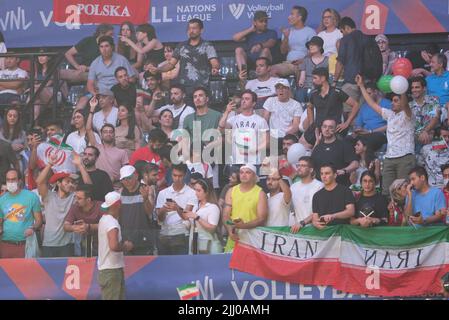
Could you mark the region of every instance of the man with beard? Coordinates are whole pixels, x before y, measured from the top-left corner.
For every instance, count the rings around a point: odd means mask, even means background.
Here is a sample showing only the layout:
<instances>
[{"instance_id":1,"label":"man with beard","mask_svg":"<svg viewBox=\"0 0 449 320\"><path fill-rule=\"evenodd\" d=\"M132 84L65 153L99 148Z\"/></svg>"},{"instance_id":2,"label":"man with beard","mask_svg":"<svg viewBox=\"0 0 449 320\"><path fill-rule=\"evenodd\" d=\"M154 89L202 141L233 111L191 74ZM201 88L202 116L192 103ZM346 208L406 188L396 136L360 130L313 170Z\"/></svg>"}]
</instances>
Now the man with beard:
<instances>
[{"instance_id":1,"label":"man with beard","mask_svg":"<svg viewBox=\"0 0 449 320\"><path fill-rule=\"evenodd\" d=\"M282 176L286 176L289 177L293 182L297 175L294 166L293 166L288 162L287 155L289 149L293 144L298 143L298 137L295 135L291 134L287 134L282 140L282 153L278 158L278 162L279 172Z\"/></svg>"},{"instance_id":2,"label":"man with beard","mask_svg":"<svg viewBox=\"0 0 449 320\"><path fill-rule=\"evenodd\" d=\"M136 85L130 82L129 74L126 68L121 66L115 70L114 74L116 79L117 79L118 83L111 88L118 106L123 105L132 106L134 109L136 105Z\"/></svg>"},{"instance_id":3,"label":"man with beard","mask_svg":"<svg viewBox=\"0 0 449 320\"><path fill-rule=\"evenodd\" d=\"M113 191L113 187L112 182L108 174L103 170L96 168L96 162L100 155L100 152L97 147L93 146L88 146L81 155L83 164L91 179L93 187L93 195L92 197L94 201L103 201L106 194Z\"/></svg>"},{"instance_id":4,"label":"man with beard","mask_svg":"<svg viewBox=\"0 0 449 320\"><path fill-rule=\"evenodd\" d=\"M283 180L277 168L272 168L270 173L267 178L267 187L269 191L268 198L268 215L267 219L266 226L270 227L279 226L287 226L289 222L289 216L291 207L291 203L292 195L289 185Z\"/></svg>"},{"instance_id":5,"label":"man with beard","mask_svg":"<svg viewBox=\"0 0 449 320\"><path fill-rule=\"evenodd\" d=\"M97 143L94 134L92 121L95 105L91 103L90 110L86 126L86 131L88 139L90 145L95 146L100 152L96 164L97 167L107 172L113 183L119 183L119 172L121 167L129 162L128 155L126 150L115 147L115 127L111 124L106 123L100 129L101 144Z\"/></svg>"},{"instance_id":6,"label":"man with beard","mask_svg":"<svg viewBox=\"0 0 449 320\"><path fill-rule=\"evenodd\" d=\"M329 71L325 68L317 68L312 72L313 78L313 85L315 89L311 94L310 101L307 107L307 118L304 124L305 132L300 141L306 148L311 149L316 141L316 129L321 127L322 122L326 118L333 118L337 124L336 131L344 136L347 132L346 130L355 118L359 110L359 104L344 92L329 85ZM342 123L343 109L343 102L350 106L352 110L346 121Z\"/></svg>"},{"instance_id":7,"label":"man with beard","mask_svg":"<svg viewBox=\"0 0 449 320\"><path fill-rule=\"evenodd\" d=\"M185 102L185 86L178 84L173 84L170 89L170 100L171 104L166 104L168 105L163 106L156 111L158 115L165 110L170 110L173 115L173 129L182 129L185 118L190 114L194 113L196 111L192 107L187 105Z\"/></svg>"},{"instance_id":8,"label":"man with beard","mask_svg":"<svg viewBox=\"0 0 449 320\"><path fill-rule=\"evenodd\" d=\"M190 40L180 43L173 52L173 57L165 64L159 67L150 66L148 70L152 73L158 73L167 72L175 68L176 64L180 61L180 69L178 78L179 82L185 86L187 95L190 96L193 94L193 89L198 86L208 86L210 75L218 75L220 66L216 50L210 42L204 41L201 37L203 30L203 22L199 19L189 19L187 33Z\"/></svg>"},{"instance_id":9,"label":"man with beard","mask_svg":"<svg viewBox=\"0 0 449 320\"><path fill-rule=\"evenodd\" d=\"M312 222L312 200L315 193L322 189L323 183L315 178L314 162L310 156L302 156L296 165L297 173L301 180L295 183L290 187L292 195L293 215L291 232L296 233L303 227Z\"/></svg>"}]
</instances>

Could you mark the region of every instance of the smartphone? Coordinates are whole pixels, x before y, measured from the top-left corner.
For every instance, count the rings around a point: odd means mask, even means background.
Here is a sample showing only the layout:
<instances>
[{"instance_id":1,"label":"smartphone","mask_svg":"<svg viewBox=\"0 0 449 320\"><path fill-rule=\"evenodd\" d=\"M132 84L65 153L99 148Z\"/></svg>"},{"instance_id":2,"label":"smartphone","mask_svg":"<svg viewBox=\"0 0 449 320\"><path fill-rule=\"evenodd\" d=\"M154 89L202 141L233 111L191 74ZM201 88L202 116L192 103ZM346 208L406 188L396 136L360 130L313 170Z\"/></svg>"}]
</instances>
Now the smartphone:
<instances>
[{"instance_id":1,"label":"smartphone","mask_svg":"<svg viewBox=\"0 0 449 320\"><path fill-rule=\"evenodd\" d=\"M227 220L225 223L228 225L234 225L235 223L231 220Z\"/></svg>"},{"instance_id":2,"label":"smartphone","mask_svg":"<svg viewBox=\"0 0 449 320\"><path fill-rule=\"evenodd\" d=\"M172 202L174 201L170 198L168 198L167 197L166 202Z\"/></svg>"},{"instance_id":3,"label":"smartphone","mask_svg":"<svg viewBox=\"0 0 449 320\"><path fill-rule=\"evenodd\" d=\"M242 219L240 218L236 219L235 220L234 218L233 223L238 223L242 222Z\"/></svg>"},{"instance_id":4,"label":"smartphone","mask_svg":"<svg viewBox=\"0 0 449 320\"><path fill-rule=\"evenodd\" d=\"M243 64L241 65L242 71L247 71L247 65L246 64Z\"/></svg>"}]
</instances>

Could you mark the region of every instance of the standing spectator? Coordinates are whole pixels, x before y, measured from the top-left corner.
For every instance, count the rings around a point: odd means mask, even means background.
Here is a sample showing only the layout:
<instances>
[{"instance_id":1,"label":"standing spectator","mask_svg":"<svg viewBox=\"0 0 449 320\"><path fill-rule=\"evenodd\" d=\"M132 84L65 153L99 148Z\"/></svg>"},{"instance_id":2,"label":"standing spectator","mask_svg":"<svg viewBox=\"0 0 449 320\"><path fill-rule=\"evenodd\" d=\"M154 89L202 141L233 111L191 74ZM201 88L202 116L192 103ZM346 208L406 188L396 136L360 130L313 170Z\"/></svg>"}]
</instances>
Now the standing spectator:
<instances>
[{"instance_id":1,"label":"standing spectator","mask_svg":"<svg viewBox=\"0 0 449 320\"><path fill-rule=\"evenodd\" d=\"M354 144L355 153L358 159L359 165L356 171L352 172L350 176L350 180L352 184L351 189L354 191L360 190L361 186L361 177L364 172L369 171L373 173L376 178L376 181L380 181L381 172L380 171L380 162L375 156L374 152L363 137L357 139L355 145Z\"/></svg>"},{"instance_id":2,"label":"standing spectator","mask_svg":"<svg viewBox=\"0 0 449 320\"><path fill-rule=\"evenodd\" d=\"M223 215L223 220L229 236L224 252L230 252L234 249L235 241L238 241L238 229L252 229L265 224L268 216L268 210L267 197L264 191L256 184L257 180L256 169L254 165L250 164L245 164L240 169L240 179L241 183L228 190L225 199Z\"/></svg>"},{"instance_id":3,"label":"standing spectator","mask_svg":"<svg viewBox=\"0 0 449 320\"><path fill-rule=\"evenodd\" d=\"M100 110L94 113L92 121L93 121L93 129L98 132L100 131L101 127L105 124L110 124L115 127L117 123L118 112L118 108L114 106L114 96L111 90L105 89L100 90L100 94L94 97L90 101L91 111L95 110L98 103ZM92 109L92 104L93 106L94 109Z\"/></svg>"},{"instance_id":4,"label":"standing spectator","mask_svg":"<svg viewBox=\"0 0 449 320\"><path fill-rule=\"evenodd\" d=\"M239 170L238 166L234 166L230 165L231 166L226 166L226 171L228 179L228 182L222 189L219 196L219 200L218 204L220 208L220 209L223 213L226 194L229 189L239 184L240 183L240 179Z\"/></svg>"},{"instance_id":5,"label":"standing spectator","mask_svg":"<svg viewBox=\"0 0 449 320\"><path fill-rule=\"evenodd\" d=\"M324 51L323 46L324 44L323 39L318 36L313 36L306 44L308 51L309 55L305 58L303 62L299 68L300 72L300 76L297 83L298 87L295 95L295 99L300 102L304 103L309 101L310 93L313 87L313 70L317 68L323 68L328 69L329 60L328 57L323 55Z\"/></svg>"},{"instance_id":6,"label":"standing spectator","mask_svg":"<svg viewBox=\"0 0 449 320\"><path fill-rule=\"evenodd\" d=\"M319 229L323 229L326 225L349 224L350 218L354 216L354 208L355 200L353 194L347 187L337 183L337 168L331 164L323 164L320 169L321 180L323 181L324 187L314 194L312 202L313 214L312 220L313 226Z\"/></svg>"},{"instance_id":7,"label":"standing spectator","mask_svg":"<svg viewBox=\"0 0 449 320\"><path fill-rule=\"evenodd\" d=\"M195 111L192 107L187 105L185 102L185 89L183 85L175 84L170 87L170 103L158 109L157 111L160 115L164 110L170 110L174 118L173 127L175 129L182 129L185 119L189 114L193 114Z\"/></svg>"},{"instance_id":8,"label":"standing spectator","mask_svg":"<svg viewBox=\"0 0 449 320\"><path fill-rule=\"evenodd\" d=\"M10 104L19 102L20 98L20 94L22 94L25 88L25 80L29 77L26 71L19 68L19 64L20 60L19 57L13 56L5 57L5 68L2 70L0 70L0 80L7 80L0 82L0 106L9 106Z\"/></svg>"},{"instance_id":9,"label":"standing spectator","mask_svg":"<svg viewBox=\"0 0 449 320\"><path fill-rule=\"evenodd\" d=\"M70 145L76 153L80 154L83 153L88 144L89 144L87 136L86 123L87 119L85 110L75 110L72 117L72 121L76 131L71 132L67 137L66 144ZM98 134L94 132L95 139L97 143L101 144L101 139Z\"/></svg>"},{"instance_id":10,"label":"standing spectator","mask_svg":"<svg viewBox=\"0 0 449 320\"><path fill-rule=\"evenodd\" d=\"M409 173L410 183L407 188L407 194L405 210L405 215L411 223L425 225L439 225L445 222L444 220L447 214L446 203L442 190L434 187L429 186L427 173L423 167L414 167Z\"/></svg>"},{"instance_id":11,"label":"standing spectator","mask_svg":"<svg viewBox=\"0 0 449 320\"><path fill-rule=\"evenodd\" d=\"M449 163L449 149L448 145L449 141L449 127L447 123L443 123L441 127L436 130L439 134L439 140L438 140L431 144L426 145L422 148L420 156L417 157L419 165L423 166L428 174L429 185L434 187L441 188L445 187L444 178L442 174L443 173L441 169L445 164Z\"/></svg>"},{"instance_id":12,"label":"standing spectator","mask_svg":"<svg viewBox=\"0 0 449 320\"><path fill-rule=\"evenodd\" d=\"M170 88L175 84L177 78L178 78L180 67L180 65L179 60L174 69L170 70L171 71L163 72L161 73L162 79L162 85L165 89L169 89ZM165 60L161 63L160 63L158 67L162 67L163 65L168 63L172 58L173 57L174 47L170 45L165 45L164 48L164 56Z\"/></svg>"},{"instance_id":13,"label":"standing spectator","mask_svg":"<svg viewBox=\"0 0 449 320\"><path fill-rule=\"evenodd\" d=\"M274 65L271 69L271 74L274 76L278 76L283 77L294 74L297 75L298 71L298 67L307 54L306 44L316 33L313 29L305 25L307 19L308 13L306 8L299 6L294 6L291 10L291 12L288 18L288 23L292 26L289 28L282 29L282 39L280 49L282 54L287 54L286 61L280 64Z\"/></svg>"},{"instance_id":14,"label":"standing spectator","mask_svg":"<svg viewBox=\"0 0 449 320\"><path fill-rule=\"evenodd\" d=\"M97 143L94 134L93 135L92 116L93 112L97 103L94 97L90 107L90 111L86 127L87 134L90 145L94 146L98 149L100 153L97 160L96 165L99 169L106 171L110 177L112 182L115 183L119 181L119 172L121 167L129 162L127 153L125 150L115 147L115 130L114 125L107 123L102 126L100 132L101 140L101 144Z\"/></svg>"},{"instance_id":15,"label":"standing spectator","mask_svg":"<svg viewBox=\"0 0 449 320\"><path fill-rule=\"evenodd\" d=\"M111 179L107 172L97 168L96 163L100 155L100 152L98 148L94 146L88 146L81 155L82 157L83 164L91 179L92 185L96 187L93 190L93 201L102 201L107 193L113 191L113 187Z\"/></svg>"},{"instance_id":16,"label":"standing spectator","mask_svg":"<svg viewBox=\"0 0 449 320\"><path fill-rule=\"evenodd\" d=\"M314 163L311 157L307 156L303 156L299 160L296 166L298 175L301 180L293 184L291 187L293 211L293 218L290 224L292 225L291 232L296 233L303 227L312 222L312 201L316 192L323 188L323 183L315 178Z\"/></svg>"},{"instance_id":17,"label":"standing spectator","mask_svg":"<svg viewBox=\"0 0 449 320\"><path fill-rule=\"evenodd\" d=\"M128 253L131 255L152 255L154 252L153 232L152 228L153 212L154 207L149 200L149 186L142 185L138 179L137 173L134 167L129 165L125 165L120 170L120 180L123 187L121 195L121 199L122 205L121 209L120 224L122 228L122 232L123 238L133 243L133 249Z\"/></svg>"},{"instance_id":18,"label":"standing spectator","mask_svg":"<svg viewBox=\"0 0 449 320\"><path fill-rule=\"evenodd\" d=\"M90 257L98 255L98 225L102 216L101 207L101 202L94 200L94 185L82 184L77 186L75 193L74 202L65 218L63 227L65 232L77 234L81 236L81 256Z\"/></svg>"},{"instance_id":19,"label":"standing spectator","mask_svg":"<svg viewBox=\"0 0 449 320\"><path fill-rule=\"evenodd\" d=\"M2 32L0 30L0 54L6 53L7 52L7 48L6 48L4 36ZM4 59L6 58L0 58L0 70L3 70L5 66L4 63Z\"/></svg>"},{"instance_id":20,"label":"standing spectator","mask_svg":"<svg viewBox=\"0 0 449 320\"><path fill-rule=\"evenodd\" d=\"M356 101L360 101L360 91L356 84L355 79L356 75L360 74L362 69L363 47L365 37L361 31L356 29L355 22L349 17L345 17L341 19L339 27L343 35L338 50L338 54L334 80L332 86L336 86L339 79L342 74L344 75L344 83L342 90Z\"/></svg>"},{"instance_id":21,"label":"standing spectator","mask_svg":"<svg viewBox=\"0 0 449 320\"><path fill-rule=\"evenodd\" d=\"M86 82L88 78L89 67L94 60L100 55L100 49L99 51L98 41L101 37L106 36L112 37L114 30L113 26L109 24L99 24L97 27L94 35L84 38L68 50L65 54L65 58L74 69L61 70L60 75L61 79L73 82ZM76 56L80 59L77 62Z\"/></svg>"},{"instance_id":22,"label":"standing spectator","mask_svg":"<svg viewBox=\"0 0 449 320\"><path fill-rule=\"evenodd\" d=\"M298 132L299 128L300 117L303 111L302 104L291 98L291 89L288 80L284 79L279 79L275 85L277 97L272 97L267 99L263 106L265 110L263 115L269 124L271 137L278 139L282 138L287 134L294 134Z\"/></svg>"},{"instance_id":23,"label":"standing spectator","mask_svg":"<svg viewBox=\"0 0 449 320\"><path fill-rule=\"evenodd\" d=\"M254 64L257 58L264 57L272 61L273 53L273 49L278 39L276 31L268 28L268 21L269 17L265 11L256 11L254 14L253 22L251 27L233 35L233 40L236 42L244 42L244 46L238 46L235 51L235 56L239 72L246 68L242 68L243 65Z\"/></svg>"},{"instance_id":24,"label":"standing spectator","mask_svg":"<svg viewBox=\"0 0 449 320\"><path fill-rule=\"evenodd\" d=\"M320 136L316 139L316 143L311 156L315 165L315 172L318 172L322 165L328 163L332 163L336 167L337 182L342 185L349 187L351 183L349 179L350 174L358 168L359 164L353 148L346 140L338 139L335 133L336 129L336 123L334 119L325 119L322 124Z\"/></svg>"},{"instance_id":25,"label":"standing spectator","mask_svg":"<svg viewBox=\"0 0 449 320\"><path fill-rule=\"evenodd\" d=\"M22 152L24 151L26 144L26 136L25 132L22 128L21 113L17 107L10 107L6 112L6 119L0 132L0 139L5 141L9 143L14 151L15 155L19 162L22 158ZM26 168L22 168L22 172L23 170Z\"/></svg>"},{"instance_id":26,"label":"standing spectator","mask_svg":"<svg viewBox=\"0 0 449 320\"><path fill-rule=\"evenodd\" d=\"M396 52L392 51L389 47L389 41L387 37L383 34L380 34L375 37L375 40L378 45L382 55L383 65L383 75L387 75L392 74L392 67L397 58L398 58Z\"/></svg>"},{"instance_id":27,"label":"standing spectator","mask_svg":"<svg viewBox=\"0 0 449 320\"><path fill-rule=\"evenodd\" d=\"M407 224L407 220L404 214L406 195L407 197L407 191L408 181L405 179L395 179L389 188L390 203L388 205L388 226L403 226Z\"/></svg>"},{"instance_id":28,"label":"standing spectator","mask_svg":"<svg viewBox=\"0 0 449 320\"><path fill-rule=\"evenodd\" d=\"M279 172L282 176L289 177L291 181L294 181L296 177L296 170L294 166L288 162L287 156L289 148L290 148L293 144L298 143L298 139L296 135L288 134L282 140L282 153L279 155L278 160L278 164Z\"/></svg>"},{"instance_id":29,"label":"standing spectator","mask_svg":"<svg viewBox=\"0 0 449 320\"><path fill-rule=\"evenodd\" d=\"M425 79L421 77L412 77L409 81L411 85L411 91L413 100L409 103L410 107L415 118L415 145L420 147L415 147L415 151L419 152L422 146L429 144L432 142L434 134L434 129L439 125L441 112L439 102L437 98L426 94L427 88L427 83Z\"/></svg>"},{"instance_id":30,"label":"standing spectator","mask_svg":"<svg viewBox=\"0 0 449 320\"><path fill-rule=\"evenodd\" d=\"M291 206L292 193L288 184L282 177L277 169L273 168L267 178L267 187L270 193L268 195L268 215L266 223L266 226L270 227L279 226L289 226L289 218Z\"/></svg>"},{"instance_id":31,"label":"standing spectator","mask_svg":"<svg viewBox=\"0 0 449 320\"><path fill-rule=\"evenodd\" d=\"M382 107L374 101L367 93L362 77L358 75L356 78L357 83L361 90L363 96L370 107L387 121L387 149L383 165L382 180L382 194L388 195L388 188L395 179L406 178L409 170L415 166L415 158L414 153L415 149L414 140L414 117L405 94L401 95L393 94L391 110Z\"/></svg>"},{"instance_id":32,"label":"standing spectator","mask_svg":"<svg viewBox=\"0 0 449 320\"><path fill-rule=\"evenodd\" d=\"M195 194L194 190L184 183L184 179L188 169L185 164L179 164L172 167L172 174L173 184L169 187L160 191L157 198L156 210L161 227L159 243L159 255L172 255L187 254L189 245L188 242L188 230L190 226L188 222L188 218L185 212L190 212L198 201Z\"/></svg>"},{"instance_id":33,"label":"standing spectator","mask_svg":"<svg viewBox=\"0 0 449 320\"><path fill-rule=\"evenodd\" d=\"M273 77L270 75L271 67L271 62L268 58L260 57L255 60L256 69L255 69L256 79L253 79L246 82L247 78L247 71L243 70L239 72L240 84L242 88L248 89L256 93L257 97L257 101L256 108L257 112L263 111L263 105L266 100L270 97L276 96L276 92L275 85L279 78L277 77Z\"/></svg>"},{"instance_id":34,"label":"standing spectator","mask_svg":"<svg viewBox=\"0 0 449 320\"><path fill-rule=\"evenodd\" d=\"M186 93L189 98L193 93L193 89L198 86L208 86L210 75L218 75L220 66L215 48L210 42L204 41L201 37L204 28L203 23L200 19L195 18L188 21L188 31L189 40L181 43L177 46L170 61L162 66L158 67L149 66L149 71L153 73L170 71L175 68L176 64L180 61L180 70L178 78L179 83L183 84L186 88Z\"/></svg>"},{"instance_id":35,"label":"standing spectator","mask_svg":"<svg viewBox=\"0 0 449 320\"><path fill-rule=\"evenodd\" d=\"M357 200L355 206L355 213L350 222L353 225L358 225L364 228L374 226L383 225L387 224L388 219L387 216L387 200L385 196L377 193L375 188L376 184L376 178L374 174L366 170L361 176L360 181L362 188L361 196Z\"/></svg>"},{"instance_id":36,"label":"standing spectator","mask_svg":"<svg viewBox=\"0 0 449 320\"><path fill-rule=\"evenodd\" d=\"M121 213L121 207L120 194L116 192L110 192L105 196L105 201L101 206L106 212L101 218L98 227L99 254L98 252L97 266L99 271L98 280L101 290L102 300L125 300L125 284L124 265L125 267L123 252L127 252L133 249L133 244L129 241L122 241L121 229L118 221Z\"/></svg>"},{"instance_id":37,"label":"standing spectator","mask_svg":"<svg viewBox=\"0 0 449 320\"><path fill-rule=\"evenodd\" d=\"M322 38L324 42L323 48L324 50L324 55L328 57L335 54L336 55L338 50L337 47L337 42L344 36L338 28L340 21L340 16L337 10L330 8L328 8L323 11L322 16L322 29L324 30L318 33L318 37Z\"/></svg>"},{"instance_id":38,"label":"standing spectator","mask_svg":"<svg viewBox=\"0 0 449 320\"><path fill-rule=\"evenodd\" d=\"M213 254L222 253L223 249L217 231L220 219L220 210L216 202L215 193L210 184L205 180L199 179L193 186L198 202L195 212L186 212L185 214L187 218L192 219L193 225L197 227L198 231L197 247L199 254ZM194 247L192 236L191 247Z\"/></svg>"},{"instance_id":39,"label":"standing spectator","mask_svg":"<svg viewBox=\"0 0 449 320\"><path fill-rule=\"evenodd\" d=\"M428 73L426 78L428 95L435 96L439 98L440 105L447 109L449 105L449 71L446 71L447 67L447 58L443 53L439 53L432 56L430 64L432 74Z\"/></svg>"},{"instance_id":40,"label":"standing spectator","mask_svg":"<svg viewBox=\"0 0 449 320\"><path fill-rule=\"evenodd\" d=\"M1 214L0 225L0 231L2 231L2 238L0 248L0 258L25 258L25 248L26 238L32 236L35 232L41 228L43 222L40 202L38 196L32 192L21 188L21 179L19 171L15 169L9 169L6 173L6 187L8 192L3 195L0 199L0 210Z\"/></svg>"},{"instance_id":41,"label":"standing spectator","mask_svg":"<svg viewBox=\"0 0 449 320\"><path fill-rule=\"evenodd\" d=\"M132 153L136 150L141 147L141 134L140 130L136 125L135 115L133 111L132 107L125 105L120 105L118 109L117 123L117 127L115 129L115 137L116 147L127 151L129 157L131 157Z\"/></svg>"},{"instance_id":42,"label":"standing spectator","mask_svg":"<svg viewBox=\"0 0 449 320\"><path fill-rule=\"evenodd\" d=\"M133 111L136 106L136 96L137 98L136 89L136 85L130 81L127 69L124 67L118 67L114 73L116 79L118 83L111 87L111 91L113 92L116 102L118 106L123 105L130 106Z\"/></svg>"},{"instance_id":43,"label":"standing spectator","mask_svg":"<svg viewBox=\"0 0 449 320\"><path fill-rule=\"evenodd\" d=\"M133 48L125 41L122 40L122 38L130 39L129 40L134 43L137 42L135 28L132 22L126 21L121 24L119 34L119 38L116 50L117 53L123 55L132 65L137 71L142 65L142 57L138 55L137 51Z\"/></svg>"}]
</instances>

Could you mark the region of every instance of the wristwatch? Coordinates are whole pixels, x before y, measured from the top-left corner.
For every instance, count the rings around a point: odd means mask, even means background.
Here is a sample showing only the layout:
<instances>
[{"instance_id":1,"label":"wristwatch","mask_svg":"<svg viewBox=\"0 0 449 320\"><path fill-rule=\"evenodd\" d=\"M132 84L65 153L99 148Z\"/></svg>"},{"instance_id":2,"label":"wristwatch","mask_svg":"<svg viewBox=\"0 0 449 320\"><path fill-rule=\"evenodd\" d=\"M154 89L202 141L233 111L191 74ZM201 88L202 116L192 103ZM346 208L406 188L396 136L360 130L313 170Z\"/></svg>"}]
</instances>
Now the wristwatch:
<instances>
[{"instance_id":1,"label":"wristwatch","mask_svg":"<svg viewBox=\"0 0 449 320\"><path fill-rule=\"evenodd\" d=\"M305 220L302 220L298 223L302 226L300 227L303 227L307 224L303 221Z\"/></svg>"}]
</instances>

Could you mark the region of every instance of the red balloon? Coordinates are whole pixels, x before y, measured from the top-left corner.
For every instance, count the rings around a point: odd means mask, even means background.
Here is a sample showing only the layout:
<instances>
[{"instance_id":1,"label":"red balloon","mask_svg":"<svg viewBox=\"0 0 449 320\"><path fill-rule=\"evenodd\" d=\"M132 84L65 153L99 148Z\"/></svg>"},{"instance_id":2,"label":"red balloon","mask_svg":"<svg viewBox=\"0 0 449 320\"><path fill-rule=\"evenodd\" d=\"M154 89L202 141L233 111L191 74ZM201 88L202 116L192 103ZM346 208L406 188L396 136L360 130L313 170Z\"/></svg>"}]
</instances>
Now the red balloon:
<instances>
[{"instance_id":1,"label":"red balloon","mask_svg":"<svg viewBox=\"0 0 449 320\"><path fill-rule=\"evenodd\" d=\"M405 58L398 58L393 64L392 69L393 73L395 76L400 75L406 78L409 78L411 74L413 69L412 64L409 59Z\"/></svg>"}]
</instances>

